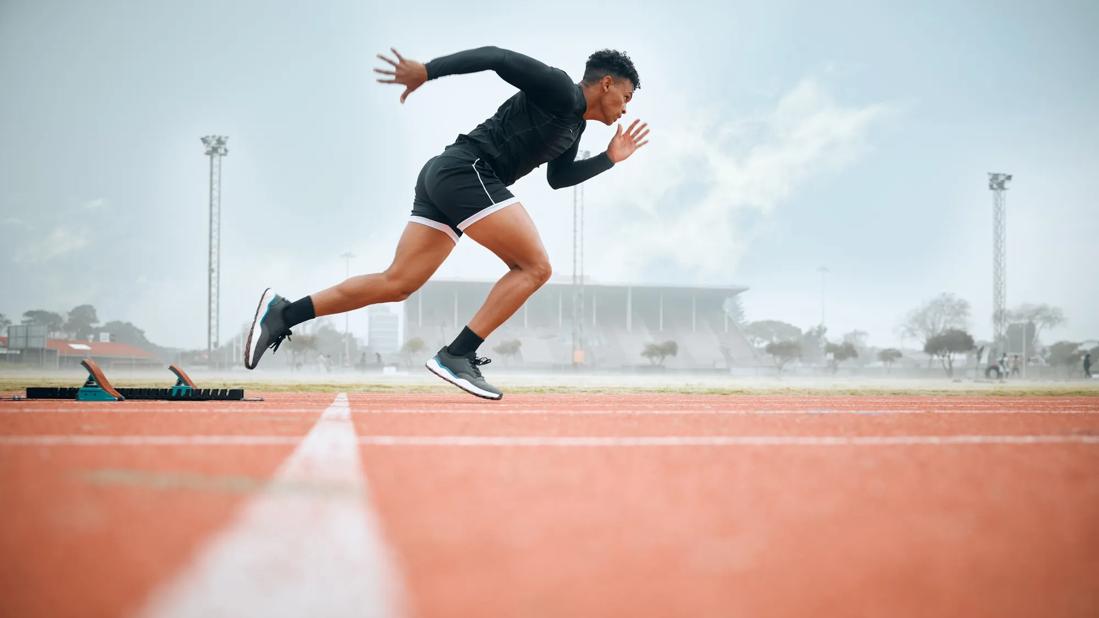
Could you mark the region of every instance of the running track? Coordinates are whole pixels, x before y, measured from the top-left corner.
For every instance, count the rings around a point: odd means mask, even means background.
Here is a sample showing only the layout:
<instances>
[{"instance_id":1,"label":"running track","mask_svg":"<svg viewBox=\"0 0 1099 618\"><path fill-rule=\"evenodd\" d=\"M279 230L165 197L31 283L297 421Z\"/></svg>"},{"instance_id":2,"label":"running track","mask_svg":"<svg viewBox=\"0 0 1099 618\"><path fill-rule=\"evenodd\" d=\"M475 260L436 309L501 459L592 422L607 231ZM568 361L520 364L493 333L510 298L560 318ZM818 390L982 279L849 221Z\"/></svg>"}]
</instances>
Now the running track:
<instances>
[{"instance_id":1,"label":"running track","mask_svg":"<svg viewBox=\"0 0 1099 618\"><path fill-rule=\"evenodd\" d=\"M756 397L705 395L509 395L499 403L443 394L265 394L266 402L0 402L0 616L819 616L1099 616L1099 397Z\"/></svg>"}]
</instances>

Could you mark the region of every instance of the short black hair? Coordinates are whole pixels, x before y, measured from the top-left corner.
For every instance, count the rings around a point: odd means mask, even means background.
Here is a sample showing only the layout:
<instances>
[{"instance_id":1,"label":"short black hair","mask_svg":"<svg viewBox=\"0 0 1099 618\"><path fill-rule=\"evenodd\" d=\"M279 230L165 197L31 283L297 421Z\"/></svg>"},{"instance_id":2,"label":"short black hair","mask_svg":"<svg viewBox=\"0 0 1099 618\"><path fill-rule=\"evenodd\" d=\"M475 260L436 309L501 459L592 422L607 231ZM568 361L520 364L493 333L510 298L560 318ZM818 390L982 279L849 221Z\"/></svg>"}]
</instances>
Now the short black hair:
<instances>
[{"instance_id":1,"label":"short black hair","mask_svg":"<svg viewBox=\"0 0 1099 618\"><path fill-rule=\"evenodd\" d=\"M588 59L585 68L583 83L591 84L596 82L606 75L610 75L617 79L625 78L631 81L635 89L640 89L640 81L635 67L632 61L626 53L608 49L593 52Z\"/></svg>"}]
</instances>

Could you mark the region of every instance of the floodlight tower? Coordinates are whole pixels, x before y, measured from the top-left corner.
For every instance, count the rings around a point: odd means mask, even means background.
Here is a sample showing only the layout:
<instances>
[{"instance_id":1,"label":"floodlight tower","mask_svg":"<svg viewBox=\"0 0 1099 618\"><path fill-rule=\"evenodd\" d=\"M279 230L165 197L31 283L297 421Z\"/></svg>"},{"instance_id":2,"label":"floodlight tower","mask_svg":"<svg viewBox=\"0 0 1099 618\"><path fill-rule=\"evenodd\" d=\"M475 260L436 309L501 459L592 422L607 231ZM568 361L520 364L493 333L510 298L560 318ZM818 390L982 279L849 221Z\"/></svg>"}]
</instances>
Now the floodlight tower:
<instances>
[{"instance_id":1,"label":"floodlight tower","mask_svg":"<svg viewBox=\"0 0 1099 618\"><path fill-rule=\"evenodd\" d=\"M1004 192L1007 188L1007 183L1012 180L1012 175L1003 173L989 173L989 189L993 191L993 345L1003 352L1006 348L1006 225L1006 208Z\"/></svg>"},{"instance_id":2,"label":"floodlight tower","mask_svg":"<svg viewBox=\"0 0 1099 618\"><path fill-rule=\"evenodd\" d=\"M208 328L207 357L209 362L213 363L213 350L218 346L219 328L220 237L221 158L228 155L227 145L227 136L210 135L200 138L206 148L205 154L210 157L209 204L208 314Z\"/></svg>"},{"instance_id":3,"label":"floodlight tower","mask_svg":"<svg viewBox=\"0 0 1099 618\"><path fill-rule=\"evenodd\" d=\"M584 345L583 340L584 303L583 260L583 216L584 204L583 183L574 186L573 215L573 262L572 285L573 292L572 315L572 366L577 366L583 362ZM579 153L579 160L587 159L590 155L589 151L582 149Z\"/></svg>"},{"instance_id":4,"label":"floodlight tower","mask_svg":"<svg viewBox=\"0 0 1099 618\"><path fill-rule=\"evenodd\" d=\"M351 366L351 362L349 348L349 319L350 311L344 313L345 317L344 342L344 360L347 364L347 366ZM352 252L348 251L338 257L345 259L345 280L350 277L350 260L356 257Z\"/></svg>"}]
</instances>

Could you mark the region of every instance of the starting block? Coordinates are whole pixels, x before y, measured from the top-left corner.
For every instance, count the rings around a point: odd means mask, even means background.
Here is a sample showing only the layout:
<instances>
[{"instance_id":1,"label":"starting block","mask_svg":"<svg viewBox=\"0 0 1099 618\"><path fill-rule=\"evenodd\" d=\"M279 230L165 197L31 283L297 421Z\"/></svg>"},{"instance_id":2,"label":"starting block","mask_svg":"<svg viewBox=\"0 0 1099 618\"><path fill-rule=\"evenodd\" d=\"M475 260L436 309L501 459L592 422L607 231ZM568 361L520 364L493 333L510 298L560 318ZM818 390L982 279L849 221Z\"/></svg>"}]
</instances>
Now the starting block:
<instances>
[{"instance_id":1,"label":"starting block","mask_svg":"<svg viewBox=\"0 0 1099 618\"><path fill-rule=\"evenodd\" d=\"M198 388L190 377L179 367L173 364L169 368L177 379L176 384L170 388L114 388L100 367L92 359L84 359L81 363L89 375L83 386L78 388L34 387L26 387L26 399L74 399L78 401L120 401L128 399L139 400L205 401L214 400L244 400L244 389L206 389Z\"/></svg>"}]
</instances>

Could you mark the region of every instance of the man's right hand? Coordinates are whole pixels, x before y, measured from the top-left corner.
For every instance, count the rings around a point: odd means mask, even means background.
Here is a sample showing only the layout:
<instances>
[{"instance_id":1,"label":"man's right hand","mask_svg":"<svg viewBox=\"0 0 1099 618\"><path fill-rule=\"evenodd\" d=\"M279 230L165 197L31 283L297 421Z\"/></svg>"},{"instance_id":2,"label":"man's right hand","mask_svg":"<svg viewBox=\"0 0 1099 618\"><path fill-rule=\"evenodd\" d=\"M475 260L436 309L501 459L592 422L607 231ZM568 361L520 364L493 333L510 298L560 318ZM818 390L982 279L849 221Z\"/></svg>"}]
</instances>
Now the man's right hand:
<instances>
[{"instance_id":1,"label":"man's right hand","mask_svg":"<svg viewBox=\"0 0 1099 618\"><path fill-rule=\"evenodd\" d=\"M392 66L392 70L387 69L375 68L374 72L393 77L389 79L378 79L378 83L400 84L406 87L400 98L402 105L406 97L428 80L428 75L425 65L419 62L402 57L396 49L390 48L398 60L395 61L381 54L376 56Z\"/></svg>"}]
</instances>

